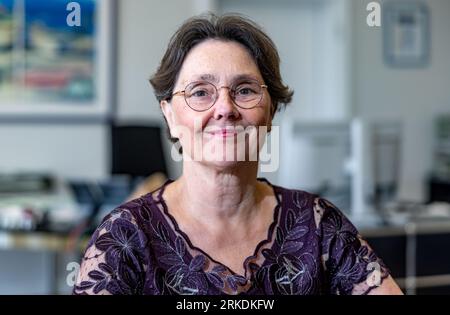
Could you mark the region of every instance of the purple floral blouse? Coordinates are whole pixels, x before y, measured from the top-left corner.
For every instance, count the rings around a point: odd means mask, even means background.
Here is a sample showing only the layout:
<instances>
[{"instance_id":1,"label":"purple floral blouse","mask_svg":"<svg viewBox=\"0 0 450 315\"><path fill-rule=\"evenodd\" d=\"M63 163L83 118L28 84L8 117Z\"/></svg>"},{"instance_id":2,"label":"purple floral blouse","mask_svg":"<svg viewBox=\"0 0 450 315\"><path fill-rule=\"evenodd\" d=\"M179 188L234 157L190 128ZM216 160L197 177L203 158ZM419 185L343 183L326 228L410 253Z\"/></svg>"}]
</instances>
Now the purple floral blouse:
<instances>
[{"instance_id":1,"label":"purple floral blouse","mask_svg":"<svg viewBox=\"0 0 450 315\"><path fill-rule=\"evenodd\" d=\"M204 295L228 294L269 295L346 294L366 294L382 282L390 274L384 264L375 254L346 217L333 204L315 195L299 190L291 190L270 184L267 180L259 178L273 187L277 201L267 238L259 243L251 256L244 260L245 274L237 274L224 264L212 258L200 248L195 247L170 214L162 197L165 187L174 180L169 179L157 190L120 206L105 217L91 238L87 246L73 294L147 294L154 295L171 294Z\"/></svg>"}]
</instances>

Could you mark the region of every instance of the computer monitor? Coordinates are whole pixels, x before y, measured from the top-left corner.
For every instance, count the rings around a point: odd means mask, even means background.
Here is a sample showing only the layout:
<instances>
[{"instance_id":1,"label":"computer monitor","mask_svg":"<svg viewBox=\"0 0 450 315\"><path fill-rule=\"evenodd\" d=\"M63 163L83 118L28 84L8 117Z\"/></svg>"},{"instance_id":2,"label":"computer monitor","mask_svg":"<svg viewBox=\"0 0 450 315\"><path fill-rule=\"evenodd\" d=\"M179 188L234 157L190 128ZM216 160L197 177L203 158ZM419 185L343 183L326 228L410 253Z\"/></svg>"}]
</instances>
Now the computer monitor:
<instances>
[{"instance_id":1,"label":"computer monitor","mask_svg":"<svg viewBox=\"0 0 450 315\"><path fill-rule=\"evenodd\" d=\"M112 150L112 175L128 175L133 178L140 177L147 177L154 173L159 172L167 175L167 170L161 137L161 128L157 126L134 125L128 124L126 125L113 125L111 130Z\"/></svg>"}]
</instances>

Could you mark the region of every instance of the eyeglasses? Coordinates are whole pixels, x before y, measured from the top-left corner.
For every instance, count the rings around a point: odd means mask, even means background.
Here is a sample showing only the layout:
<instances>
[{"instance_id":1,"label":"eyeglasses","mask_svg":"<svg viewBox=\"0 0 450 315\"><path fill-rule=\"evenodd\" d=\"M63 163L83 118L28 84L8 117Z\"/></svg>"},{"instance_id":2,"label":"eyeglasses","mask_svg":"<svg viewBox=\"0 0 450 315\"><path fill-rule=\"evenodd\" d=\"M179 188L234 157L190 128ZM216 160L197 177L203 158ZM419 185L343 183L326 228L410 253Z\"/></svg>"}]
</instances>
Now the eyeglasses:
<instances>
[{"instance_id":1,"label":"eyeglasses","mask_svg":"<svg viewBox=\"0 0 450 315\"><path fill-rule=\"evenodd\" d=\"M251 109L259 105L263 96L263 90L267 89L268 85L261 84L255 80L246 80L244 81L240 81L234 84L229 87L225 86L218 88L212 83L205 81L198 81L190 83L186 86L185 90L173 93L172 96L177 96L183 94L187 105L195 111L201 112L210 109L216 102L219 96L219 90L226 87L229 91L229 94L234 104L243 109Z\"/></svg>"}]
</instances>

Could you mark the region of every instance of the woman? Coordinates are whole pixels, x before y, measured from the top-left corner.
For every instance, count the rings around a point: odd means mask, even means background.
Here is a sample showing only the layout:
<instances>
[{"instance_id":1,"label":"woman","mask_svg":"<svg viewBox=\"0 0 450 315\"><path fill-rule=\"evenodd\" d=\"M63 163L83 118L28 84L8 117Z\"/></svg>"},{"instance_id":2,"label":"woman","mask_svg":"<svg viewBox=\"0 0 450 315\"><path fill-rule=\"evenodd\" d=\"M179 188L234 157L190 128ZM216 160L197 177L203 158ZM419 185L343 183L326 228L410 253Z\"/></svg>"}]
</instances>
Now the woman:
<instances>
[{"instance_id":1,"label":"woman","mask_svg":"<svg viewBox=\"0 0 450 315\"><path fill-rule=\"evenodd\" d=\"M279 58L274 43L253 22L239 16L226 15L194 18L184 23L172 38L158 70L151 81L168 127L171 139L178 144L183 155L183 170L180 179L167 181L159 189L124 204L111 212L97 229L87 247L74 293L79 294L395 294L402 293L383 264L343 214L328 201L303 191L285 189L257 176L258 160L250 157L259 150L266 127L270 131L273 118L280 105L291 102L292 92L282 82L279 69Z\"/></svg>"}]
</instances>

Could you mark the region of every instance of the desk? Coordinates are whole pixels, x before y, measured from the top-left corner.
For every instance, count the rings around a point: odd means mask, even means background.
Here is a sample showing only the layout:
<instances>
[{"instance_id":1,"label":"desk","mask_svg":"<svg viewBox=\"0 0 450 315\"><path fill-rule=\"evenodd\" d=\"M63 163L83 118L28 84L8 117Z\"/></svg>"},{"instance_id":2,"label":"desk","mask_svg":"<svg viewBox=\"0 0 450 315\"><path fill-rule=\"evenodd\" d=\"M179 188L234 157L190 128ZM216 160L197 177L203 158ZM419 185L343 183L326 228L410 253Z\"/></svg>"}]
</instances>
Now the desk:
<instances>
[{"instance_id":1,"label":"desk","mask_svg":"<svg viewBox=\"0 0 450 315\"><path fill-rule=\"evenodd\" d=\"M58 178L53 178L53 189L40 191L6 192L0 192L0 229L14 230L18 229L27 230L33 230L39 227L38 224L45 224L44 228L48 230L57 231L66 231L80 222L89 215L89 209L83 208L79 206L73 193L66 182ZM24 216L25 209L29 210L30 216Z\"/></svg>"},{"instance_id":2,"label":"desk","mask_svg":"<svg viewBox=\"0 0 450 315\"><path fill-rule=\"evenodd\" d=\"M57 251L61 252L69 250L70 240L68 235L58 234L47 232L14 232L0 231L0 250L9 250L13 249L28 250ZM88 239L84 238L78 242L76 247L70 250L74 250L83 251Z\"/></svg>"},{"instance_id":3,"label":"desk","mask_svg":"<svg viewBox=\"0 0 450 315\"><path fill-rule=\"evenodd\" d=\"M1 293L48 294L65 293L69 292L70 287L64 287L62 281L67 273L64 259L70 256L72 261L79 261L79 254L86 242L77 243L75 248L70 244L69 231L84 220L90 213L88 208L83 208L78 205L71 190L63 180L55 179L56 185L50 190L40 192L36 191L23 192L3 191L0 195L0 224L4 228L0 230L0 252L2 256L0 262L2 274ZM23 209L29 209L33 215L32 220L22 222Z\"/></svg>"},{"instance_id":4,"label":"desk","mask_svg":"<svg viewBox=\"0 0 450 315\"><path fill-rule=\"evenodd\" d=\"M407 294L450 294L450 253L448 249L450 245L450 218L439 220L426 220L411 221L404 224L390 224L367 226L359 229L360 232L386 264L391 271L392 275Z\"/></svg>"},{"instance_id":5,"label":"desk","mask_svg":"<svg viewBox=\"0 0 450 315\"><path fill-rule=\"evenodd\" d=\"M17 281L20 285L25 286L24 290L26 294L30 293L43 294L66 294L71 292L71 288L64 282L69 272L65 269L68 263L73 261L79 263L80 254L84 249L88 241L88 237L84 237L77 242L78 243L69 250L70 240L68 235L50 233L46 232L10 232L0 231L0 254L3 255L2 263L9 265L10 270L4 270L0 271L7 273L9 281ZM22 279L25 277L17 272L33 273L37 275L28 282ZM32 272L23 269L21 265L30 266L34 269ZM16 284L8 283L16 287L13 291L20 293L19 289ZM35 263L28 261L21 261L24 259L36 259ZM11 294L4 287L2 293ZM33 286L37 288L37 292L33 291ZM40 281L40 283L34 283L33 281ZM37 276L38 273L44 276Z\"/></svg>"}]
</instances>

